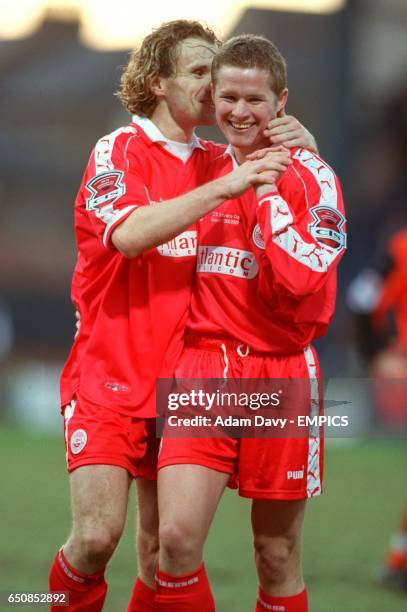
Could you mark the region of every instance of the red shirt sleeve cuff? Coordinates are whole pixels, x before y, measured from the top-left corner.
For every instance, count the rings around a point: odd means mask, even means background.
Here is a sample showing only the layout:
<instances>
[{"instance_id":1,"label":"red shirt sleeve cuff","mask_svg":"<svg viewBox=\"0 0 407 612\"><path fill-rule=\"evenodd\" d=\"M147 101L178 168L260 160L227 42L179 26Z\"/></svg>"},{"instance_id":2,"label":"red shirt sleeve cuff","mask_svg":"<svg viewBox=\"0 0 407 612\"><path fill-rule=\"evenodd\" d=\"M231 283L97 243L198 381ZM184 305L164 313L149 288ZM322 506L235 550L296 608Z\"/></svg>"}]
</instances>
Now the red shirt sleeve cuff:
<instances>
[{"instance_id":1,"label":"red shirt sleeve cuff","mask_svg":"<svg viewBox=\"0 0 407 612\"><path fill-rule=\"evenodd\" d=\"M271 191L270 191L265 194L261 195L258 199L258 205L260 206L264 201L268 200L272 197L277 196L279 195L279 191L276 189Z\"/></svg>"}]
</instances>

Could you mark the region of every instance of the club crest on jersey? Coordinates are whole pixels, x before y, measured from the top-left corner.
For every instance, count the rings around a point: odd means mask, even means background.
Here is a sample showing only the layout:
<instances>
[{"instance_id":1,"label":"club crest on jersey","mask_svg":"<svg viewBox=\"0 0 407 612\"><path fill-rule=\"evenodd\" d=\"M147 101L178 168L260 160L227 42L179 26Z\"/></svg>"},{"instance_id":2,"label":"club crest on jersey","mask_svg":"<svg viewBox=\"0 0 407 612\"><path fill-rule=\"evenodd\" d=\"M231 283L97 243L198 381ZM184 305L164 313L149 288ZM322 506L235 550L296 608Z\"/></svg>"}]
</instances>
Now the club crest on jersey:
<instances>
[{"instance_id":1,"label":"club crest on jersey","mask_svg":"<svg viewBox=\"0 0 407 612\"><path fill-rule=\"evenodd\" d=\"M254 243L257 247L261 249L265 249L265 243L261 233L261 230L259 224L256 224L253 230L252 235L252 239Z\"/></svg>"},{"instance_id":2,"label":"club crest on jersey","mask_svg":"<svg viewBox=\"0 0 407 612\"><path fill-rule=\"evenodd\" d=\"M87 441L87 432L83 429L77 429L72 435L70 443L71 451L74 455L78 454L83 450L86 445Z\"/></svg>"},{"instance_id":3,"label":"club crest on jersey","mask_svg":"<svg viewBox=\"0 0 407 612\"><path fill-rule=\"evenodd\" d=\"M123 173L124 172L117 170L100 173L91 179L85 186L92 195L86 200L86 206L87 210L95 210L101 207L107 203L111 205L125 193L125 185L122 183Z\"/></svg>"},{"instance_id":4,"label":"club crest on jersey","mask_svg":"<svg viewBox=\"0 0 407 612\"><path fill-rule=\"evenodd\" d=\"M345 219L341 212L334 208L327 206L316 206L310 210L314 220L309 226L309 230L312 236L318 241L330 247L334 250L339 250L346 247L346 235L343 229L342 229L345 223Z\"/></svg>"}]
</instances>

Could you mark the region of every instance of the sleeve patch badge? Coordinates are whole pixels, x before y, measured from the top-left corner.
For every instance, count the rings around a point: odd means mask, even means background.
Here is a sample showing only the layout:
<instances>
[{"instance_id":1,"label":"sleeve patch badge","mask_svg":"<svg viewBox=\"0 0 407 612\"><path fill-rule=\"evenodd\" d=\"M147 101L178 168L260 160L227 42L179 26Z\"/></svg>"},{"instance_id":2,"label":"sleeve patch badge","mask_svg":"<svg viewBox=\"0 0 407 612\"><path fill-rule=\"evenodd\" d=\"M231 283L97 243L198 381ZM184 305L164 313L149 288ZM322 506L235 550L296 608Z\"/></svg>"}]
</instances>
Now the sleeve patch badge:
<instances>
[{"instance_id":1,"label":"sleeve patch badge","mask_svg":"<svg viewBox=\"0 0 407 612\"><path fill-rule=\"evenodd\" d=\"M252 235L252 239L254 243L257 247L261 249L266 249L265 244L261 231L259 224L256 224L253 230Z\"/></svg>"},{"instance_id":2,"label":"sleeve patch badge","mask_svg":"<svg viewBox=\"0 0 407 612\"><path fill-rule=\"evenodd\" d=\"M122 181L124 172L117 170L100 173L91 179L86 185L87 190L91 193L90 197L86 199L86 210L96 210L108 203L111 205L121 197L125 192L125 186Z\"/></svg>"},{"instance_id":3,"label":"sleeve patch badge","mask_svg":"<svg viewBox=\"0 0 407 612\"><path fill-rule=\"evenodd\" d=\"M314 239L328 246L334 250L339 250L346 247L346 235L343 228L345 223L345 219L341 212L334 208L327 206L316 206L310 210L314 221L309 226L309 230Z\"/></svg>"}]
</instances>

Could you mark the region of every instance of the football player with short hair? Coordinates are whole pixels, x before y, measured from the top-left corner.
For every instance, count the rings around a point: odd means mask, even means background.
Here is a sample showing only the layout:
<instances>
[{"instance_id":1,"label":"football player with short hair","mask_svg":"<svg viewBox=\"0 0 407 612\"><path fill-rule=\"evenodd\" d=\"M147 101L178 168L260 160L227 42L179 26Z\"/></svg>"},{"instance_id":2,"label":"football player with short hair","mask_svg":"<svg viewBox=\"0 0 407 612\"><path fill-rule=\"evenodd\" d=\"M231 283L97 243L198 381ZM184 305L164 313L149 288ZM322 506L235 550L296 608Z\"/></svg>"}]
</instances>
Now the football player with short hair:
<instances>
[{"instance_id":1,"label":"football player with short hair","mask_svg":"<svg viewBox=\"0 0 407 612\"><path fill-rule=\"evenodd\" d=\"M298 407L305 407L309 415L319 414L318 391L319 367L312 341L325 333L333 315L336 289L336 268L346 248L345 220L340 184L332 169L316 155L300 147L290 150L289 164L282 163L274 183L255 186L238 197L225 202L200 222L197 270L187 328L186 345L176 370L176 379L234 378L253 379L304 379L306 391ZM317 428L307 437L251 438L215 437L178 438L164 437L159 459L158 492L159 497L160 539L157 604L160 611L215 610L214 601L202 561L204 543L220 498L226 486L239 487L239 494L252 499L252 524L256 564L260 586L255 611L307 612L308 604L301 566L301 537L306 500L322 493L323 441ZM271 41L259 36L243 35L231 39L219 49L212 64L212 83L217 122L231 145L212 167L217 177L244 166L248 155L268 145L264 127L285 108L287 92L285 60Z\"/></svg>"}]
</instances>

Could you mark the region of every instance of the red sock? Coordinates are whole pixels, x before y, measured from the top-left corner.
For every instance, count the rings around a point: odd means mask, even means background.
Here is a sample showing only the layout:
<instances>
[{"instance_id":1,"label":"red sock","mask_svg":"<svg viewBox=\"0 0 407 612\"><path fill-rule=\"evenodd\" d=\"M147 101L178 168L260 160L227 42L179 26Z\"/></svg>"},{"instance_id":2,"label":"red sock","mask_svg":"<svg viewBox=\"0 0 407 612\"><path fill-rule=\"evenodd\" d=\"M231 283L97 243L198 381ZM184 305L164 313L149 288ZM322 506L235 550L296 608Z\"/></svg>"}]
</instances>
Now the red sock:
<instances>
[{"instance_id":1,"label":"red sock","mask_svg":"<svg viewBox=\"0 0 407 612\"><path fill-rule=\"evenodd\" d=\"M126 612L149 612L156 611L157 607L155 602L156 596L156 591L147 585L138 577L135 583L132 593Z\"/></svg>"},{"instance_id":2,"label":"red sock","mask_svg":"<svg viewBox=\"0 0 407 612\"><path fill-rule=\"evenodd\" d=\"M211 612L215 612L215 605L204 564L196 571L184 576L171 576L157 569L156 575L157 589L156 604L157 604L156 610L162 612L168 611L173 612L195 612L200 611Z\"/></svg>"},{"instance_id":3,"label":"red sock","mask_svg":"<svg viewBox=\"0 0 407 612\"><path fill-rule=\"evenodd\" d=\"M255 612L263 612L267 611L276 612L308 612L308 605L307 590L305 589L297 595L284 597L276 597L265 594L260 586Z\"/></svg>"},{"instance_id":4,"label":"red sock","mask_svg":"<svg viewBox=\"0 0 407 612\"><path fill-rule=\"evenodd\" d=\"M69 605L68 609L72 612L99 612L102 610L107 590L107 585L104 579L104 570L92 575L86 575L74 569L67 561L61 549L57 554L52 564L49 576L49 587L50 591L68 592L69 596ZM51 612L60 612L61 606L50 606Z\"/></svg>"}]
</instances>

